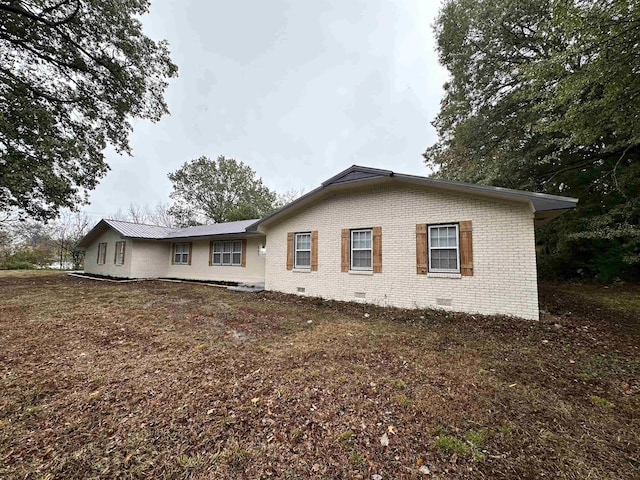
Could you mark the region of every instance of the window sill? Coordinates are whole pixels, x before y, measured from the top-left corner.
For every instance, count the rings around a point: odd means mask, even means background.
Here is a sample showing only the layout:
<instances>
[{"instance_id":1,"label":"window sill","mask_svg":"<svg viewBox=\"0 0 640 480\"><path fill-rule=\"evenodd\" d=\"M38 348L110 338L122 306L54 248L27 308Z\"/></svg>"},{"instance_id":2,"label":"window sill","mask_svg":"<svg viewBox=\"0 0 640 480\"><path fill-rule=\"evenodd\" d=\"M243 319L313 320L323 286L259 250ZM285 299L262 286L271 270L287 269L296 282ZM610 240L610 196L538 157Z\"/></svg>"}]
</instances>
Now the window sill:
<instances>
[{"instance_id":1,"label":"window sill","mask_svg":"<svg viewBox=\"0 0 640 480\"><path fill-rule=\"evenodd\" d=\"M439 272L441 273L435 272L431 272L427 273L427 278L451 278L458 279L462 277L463 276L459 273L449 273Z\"/></svg>"},{"instance_id":2,"label":"window sill","mask_svg":"<svg viewBox=\"0 0 640 480\"><path fill-rule=\"evenodd\" d=\"M311 269L309 268L294 268L290 271L300 273L310 273L311 271Z\"/></svg>"},{"instance_id":3,"label":"window sill","mask_svg":"<svg viewBox=\"0 0 640 480\"><path fill-rule=\"evenodd\" d=\"M350 270L349 269L348 274L353 275L367 275L371 276L373 275L373 271L371 270Z\"/></svg>"}]
</instances>

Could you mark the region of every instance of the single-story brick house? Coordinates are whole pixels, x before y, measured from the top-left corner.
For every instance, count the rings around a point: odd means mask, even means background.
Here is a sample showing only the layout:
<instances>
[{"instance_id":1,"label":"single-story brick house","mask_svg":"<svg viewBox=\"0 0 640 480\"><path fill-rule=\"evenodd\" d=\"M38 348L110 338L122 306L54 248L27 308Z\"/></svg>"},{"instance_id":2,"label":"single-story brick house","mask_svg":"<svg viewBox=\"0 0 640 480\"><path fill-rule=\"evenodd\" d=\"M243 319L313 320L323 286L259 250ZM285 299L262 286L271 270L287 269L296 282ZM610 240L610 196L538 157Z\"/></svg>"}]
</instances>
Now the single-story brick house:
<instances>
[{"instance_id":1,"label":"single-story brick house","mask_svg":"<svg viewBox=\"0 0 640 480\"><path fill-rule=\"evenodd\" d=\"M534 229L576 206L577 200L573 198L439 180L354 165L324 182L317 188L262 219L176 229L102 219L80 243L86 248L85 271L89 273L130 278L171 278L261 284L268 290L341 300L356 301L409 308L440 308L473 313L513 315L530 319L539 319Z\"/></svg>"}]
</instances>

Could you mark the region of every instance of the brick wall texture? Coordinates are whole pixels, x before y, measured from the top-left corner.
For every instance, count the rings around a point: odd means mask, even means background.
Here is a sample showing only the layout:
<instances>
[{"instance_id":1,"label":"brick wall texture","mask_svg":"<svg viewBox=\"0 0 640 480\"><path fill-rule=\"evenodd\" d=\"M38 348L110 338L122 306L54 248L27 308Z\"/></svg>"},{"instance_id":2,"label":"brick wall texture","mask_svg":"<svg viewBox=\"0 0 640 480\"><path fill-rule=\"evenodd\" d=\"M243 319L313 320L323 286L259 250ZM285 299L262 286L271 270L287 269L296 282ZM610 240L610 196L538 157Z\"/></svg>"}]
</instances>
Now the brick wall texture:
<instances>
[{"instance_id":1,"label":"brick wall texture","mask_svg":"<svg viewBox=\"0 0 640 480\"><path fill-rule=\"evenodd\" d=\"M439 308L472 313L511 315L531 319L539 319L533 211L528 204L440 191L426 188L393 185L374 189L337 193L272 225L266 225L267 243L265 277L266 289L346 301L363 301L379 305L409 308ZM416 223L432 224L464 221L471 220L473 231L473 259L474 271L472 276L446 275L417 275L416 270ZM373 274L341 272L341 229L368 228L382 226L382 272ZM318 271L287 271L286 266L287 233L318 230Z\"/></svg>"}]
</instances>

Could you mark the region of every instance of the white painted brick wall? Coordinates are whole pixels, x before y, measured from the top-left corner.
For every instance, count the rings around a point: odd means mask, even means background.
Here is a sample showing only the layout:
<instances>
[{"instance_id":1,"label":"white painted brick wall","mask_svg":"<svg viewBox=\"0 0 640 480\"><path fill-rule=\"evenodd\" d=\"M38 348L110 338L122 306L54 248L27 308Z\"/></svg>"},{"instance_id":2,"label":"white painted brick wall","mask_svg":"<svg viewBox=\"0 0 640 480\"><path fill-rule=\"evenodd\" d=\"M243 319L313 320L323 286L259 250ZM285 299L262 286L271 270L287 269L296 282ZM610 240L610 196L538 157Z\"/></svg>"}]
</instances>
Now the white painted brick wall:
<instances>
[{"instance_id":1,"label":"white painted brick wall","mask_svg":"<svg viewBox=\"0 0 640 480\"><path fill-rule=\"evenodd\" d=\"M533 214L527 204L516 203L411 187L392 186L371 190L337 194L271 227L267 227L266 289L296 294L298 287L303 287L307 295L339 300L354 300L356 292L366 292L366 302L407 308L438 307L436 299L451 299L451 310L475 313L513 315L529 319L539 319ZM438 278L416 274L415 227L417 223L435 223L456 222L471 219L473 227L473 247L474 275L460 278ZM382 274L360 275L341 272L341 229L382 226ZM287 232L318 230L318 272L286 271Z\"/></svg>"},{"instance_id":2,"label":"white painted brick wall","mask_svg":"<svg viewBox=\"0 0 640 480\"><path fill-rule=\"evenodd\" d=\"M132 259L132 244L131 240L126 240L125 253L125 260L123 265L117 265L114 263L115 243L122 240L120 234L109 228L95 241L86 249L85 254L84 271L88 273L123 278L130 278ZM97 264L98 243L107 243L105 263L101 265Z\"/></svg>"}]
</instances>

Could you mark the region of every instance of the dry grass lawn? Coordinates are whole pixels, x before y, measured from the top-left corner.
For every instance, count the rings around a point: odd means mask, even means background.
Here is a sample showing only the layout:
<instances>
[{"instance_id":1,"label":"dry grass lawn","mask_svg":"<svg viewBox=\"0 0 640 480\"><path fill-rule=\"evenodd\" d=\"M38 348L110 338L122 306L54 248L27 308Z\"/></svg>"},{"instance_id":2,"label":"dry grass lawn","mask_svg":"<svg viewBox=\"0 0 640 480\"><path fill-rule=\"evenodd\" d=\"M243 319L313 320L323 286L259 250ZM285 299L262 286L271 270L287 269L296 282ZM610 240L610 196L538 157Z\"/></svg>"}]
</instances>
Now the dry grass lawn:
<instances>
[{"instance_id":1,"label":"dry grass lawn","mask_svg":"<svg viewBox=\"0 0 640 480\"><path fill-rule=\"evenodd\" d=\"M545 314L540 321L387 309L267 293L243 294L203 285L160 282L115 283L29 272L0 277L0 478L22 479L87 478L322 478L519 478L613 479L640 478L640 287L616 288L543 285L541 293Z\"/></svg>"}]
</instances>

